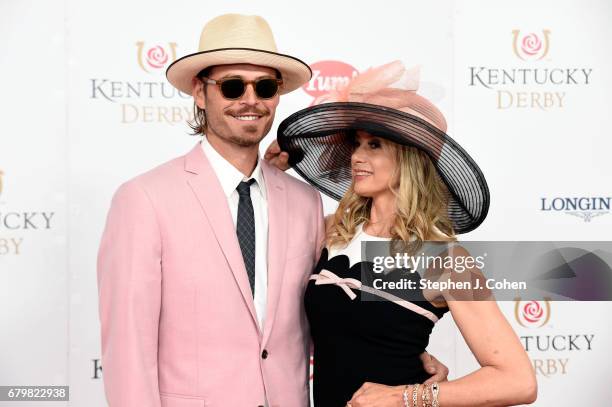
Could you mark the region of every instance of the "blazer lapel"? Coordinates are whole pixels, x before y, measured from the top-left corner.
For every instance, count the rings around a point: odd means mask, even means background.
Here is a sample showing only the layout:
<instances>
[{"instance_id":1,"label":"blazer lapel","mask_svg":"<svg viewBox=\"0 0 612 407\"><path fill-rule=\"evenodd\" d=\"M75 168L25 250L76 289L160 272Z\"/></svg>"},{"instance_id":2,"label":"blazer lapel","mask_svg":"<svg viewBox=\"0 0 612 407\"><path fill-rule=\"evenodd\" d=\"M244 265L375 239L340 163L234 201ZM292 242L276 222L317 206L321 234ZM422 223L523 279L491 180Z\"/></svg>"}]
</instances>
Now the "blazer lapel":
<instances>
[{"instance_id":1,"label":"blazer lapel","mask_svg":"<svg viewBox=\"0 0 612 407\"><path fill-rule=\"evenodd\" d=\"M199 142L185 157L185 170L197 175L187 181L200 203L212 228L242 294L245 303L250 312L256 327L259 331L252 293L230 211L226 197L216 175L204 153Z\"/></svg>"},{"instance_id":2,"label":"blazer lapel","mask_svg":"<svg viewBox=\"0 0 612 407\"><path fill-rule=\"evenodd\" d=\"M283 280L286 251L288 234L287 235L288 223L287 192L285 184L280 175L278 170L263 160L261 163L268 200L268 290L266 312L262 345L265 346L271 332L273 326Z\"/></svg>"}]
</instances>

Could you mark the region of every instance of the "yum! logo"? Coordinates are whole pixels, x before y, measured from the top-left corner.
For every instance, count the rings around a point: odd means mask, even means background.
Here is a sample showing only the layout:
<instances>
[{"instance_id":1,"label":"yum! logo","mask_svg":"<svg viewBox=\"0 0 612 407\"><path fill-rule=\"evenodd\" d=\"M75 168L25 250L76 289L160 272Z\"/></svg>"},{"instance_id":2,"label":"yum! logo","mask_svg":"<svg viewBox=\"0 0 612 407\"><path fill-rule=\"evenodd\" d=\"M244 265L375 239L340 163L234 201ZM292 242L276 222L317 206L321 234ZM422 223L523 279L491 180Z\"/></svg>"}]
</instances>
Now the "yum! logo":
<instances>
[{"instance_id":1,"label":"yum! logo","mask_svg":"<svg viewBox=\"0 0 612 407\"><path fill-rule=\"evenodd\" d=\"M319 98L327 94L332 91L339 89L348 84L349 81L360 73L352 66L344 62L331 60L314 62L310 66L312 70L312 79L301 87L308 95L313 96L313 101L311 105Z\"/></svg>"}]
</instances>

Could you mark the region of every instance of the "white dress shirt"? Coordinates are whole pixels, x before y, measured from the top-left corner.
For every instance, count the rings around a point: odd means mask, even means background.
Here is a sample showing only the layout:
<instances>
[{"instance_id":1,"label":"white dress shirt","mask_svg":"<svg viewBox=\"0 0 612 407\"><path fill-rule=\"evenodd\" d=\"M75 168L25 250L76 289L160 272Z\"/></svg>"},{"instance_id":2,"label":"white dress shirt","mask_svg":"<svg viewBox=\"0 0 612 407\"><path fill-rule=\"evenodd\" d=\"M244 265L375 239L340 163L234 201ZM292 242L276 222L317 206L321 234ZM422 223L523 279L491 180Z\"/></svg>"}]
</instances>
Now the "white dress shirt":
<instances>
[{"instance_id":1,"label":"white dress shirt","mask_svg":"<svg viewBox=\"0 0 612 407\"><path fill-rule=\"evenodd\" d=\"M239 199L239 195L236 189L240 182L253 178L256 182L252 183L250 187L250 194L254 211L255 231L255 281L254 304L260 329L263 333L267 300L267 257L268 235L268 218L266 189L259 157L256 166L251 175L247 177L220 155L208 141L207 137L203 137L201 144L204 152L210 163L221 185L227 199L235 229L237 221L237 214Z\"/></svg>"}]
</instances>

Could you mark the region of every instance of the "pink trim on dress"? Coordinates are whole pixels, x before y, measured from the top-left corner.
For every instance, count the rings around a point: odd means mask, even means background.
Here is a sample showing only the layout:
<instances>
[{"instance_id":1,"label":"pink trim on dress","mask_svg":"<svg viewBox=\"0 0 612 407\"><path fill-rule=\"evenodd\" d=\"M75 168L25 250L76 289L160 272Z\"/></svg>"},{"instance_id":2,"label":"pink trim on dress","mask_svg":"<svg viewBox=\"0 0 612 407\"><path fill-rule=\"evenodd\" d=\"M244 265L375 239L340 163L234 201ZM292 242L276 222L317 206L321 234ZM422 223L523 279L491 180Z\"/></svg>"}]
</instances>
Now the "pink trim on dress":
<instances>
[{"instance_id":1,"label":"pink trim on dress","mask_svg":"<svg viewBox=\"0 0 612 407\"><path fill-rule=\"evenodd\" d=\"M367 293L381 297L427 318L436 323L439 319L434 313L409 301L404 300L392 294L367 286L363 285L361 281L351 278L341 278L331 271L323 269L319 274L314 274L310 276L310 280L314 280L316 285L320 285L333 284L339 286L348 295L351 300L354 300L357 296L351 289L358 289Z\"/></svg>"}]
</instances>

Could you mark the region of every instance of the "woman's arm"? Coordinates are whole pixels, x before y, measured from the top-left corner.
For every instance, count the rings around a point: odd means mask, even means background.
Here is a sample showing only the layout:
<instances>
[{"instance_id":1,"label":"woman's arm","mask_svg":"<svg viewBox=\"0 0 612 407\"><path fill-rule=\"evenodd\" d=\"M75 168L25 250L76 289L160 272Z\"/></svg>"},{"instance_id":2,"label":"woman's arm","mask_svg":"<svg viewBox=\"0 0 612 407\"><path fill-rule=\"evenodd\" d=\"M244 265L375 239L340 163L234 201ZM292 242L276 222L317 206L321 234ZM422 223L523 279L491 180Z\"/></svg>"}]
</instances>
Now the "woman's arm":
<instances>
[{"instance_id":1,"label":"woman's arm","mask_svg":"<svg viewBox=\"0 0 612 407\"><path fill-rule=\"evenodd\" d=\"M441 406L451 407L503 406L534 403L537 395L537 383L531 363L518 338L494 301L449 301L448 304L452 315L467 344L482 367L476 371L459 379L440 384L439 402Z\"/></svg>"},{"instance_id":2,"label":"woman's arm","mask_svg":"<svg viewBox=\"0 0 612 407\"><path fill-rule=\"evenodd\" d=\"M471 295L444 292L444 296L454 320L468 346L481 366L478 370L459 379L440 384L439 402L441 406L452 407L503 406L534 403L537 395L537 383L531 363L517 336L504 316L492 296L487 300L476 301L464 300L457 300L457 298L475 298ZM458 279L470 276L483 280L483 274L475 267ZM460 246L453 249L453 256L470 256L468 252Z\"/></svg>"},{"instance_id":3,"label":"woman's arm","mask_svg":"<svg viewBox=\"0 0 612 407\"><path fill-rule=\"evenodd\" d=\"M439 391L438 402L441 407L452 407L507 406L533 403L537 395L537 383L531 363L518 338L500 310L492 295L487 292L473 294L468 291L443 291L441 298L448 306L454 320L467 344L481 366L478 370L456 380L439 383ZM374 402L381 406L391 406L404 405L403 394L406 386L389 386L373 383L366 383L354 394L350 402L353 407L371 406ZM444 279L449 278L456 281L463 281L483 278L481 271L475 268L459 274L449 271L443 273ZM452 256L466 256L470 254L464 249L459 247L452 250ZM418 390L418 407L422 406L423 385ZM411 406L413 386L408 386L409 401ZM473 298L486 299L474 302ZM427 391L429 396L431 401L431 391Z\"/></svg>"}]
</instances>

